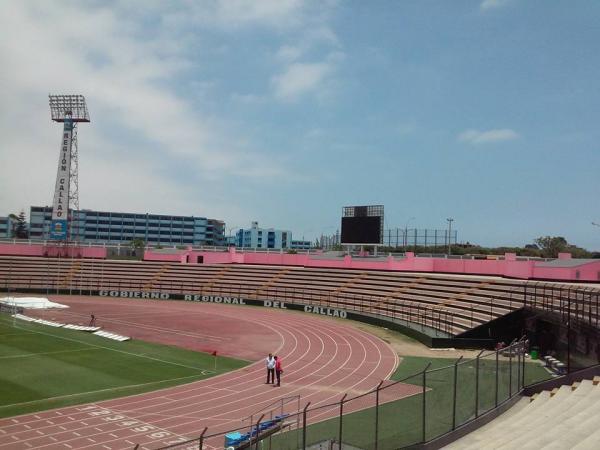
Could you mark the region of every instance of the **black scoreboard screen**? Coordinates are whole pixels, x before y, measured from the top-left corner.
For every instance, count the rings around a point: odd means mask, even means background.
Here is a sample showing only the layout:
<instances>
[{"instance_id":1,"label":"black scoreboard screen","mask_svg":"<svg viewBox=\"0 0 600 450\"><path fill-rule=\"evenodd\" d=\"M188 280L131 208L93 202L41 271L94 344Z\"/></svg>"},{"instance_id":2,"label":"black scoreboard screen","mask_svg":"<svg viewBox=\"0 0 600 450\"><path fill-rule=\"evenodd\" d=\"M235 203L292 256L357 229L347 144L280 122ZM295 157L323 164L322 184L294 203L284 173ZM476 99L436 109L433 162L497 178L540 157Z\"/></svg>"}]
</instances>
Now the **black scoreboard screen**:
<instances>
[{"instance_id":1,"label":"black scoreboard screen","mask_svg":"<svg viewBox=\"0 0 600 450\"><path fill-rule=\"evenodd\" d=\"M381 244L381 223L382 217L378 216L360 216L358 217L342 217L341 234L341 244Z\"/></svg>"}]
</instances>

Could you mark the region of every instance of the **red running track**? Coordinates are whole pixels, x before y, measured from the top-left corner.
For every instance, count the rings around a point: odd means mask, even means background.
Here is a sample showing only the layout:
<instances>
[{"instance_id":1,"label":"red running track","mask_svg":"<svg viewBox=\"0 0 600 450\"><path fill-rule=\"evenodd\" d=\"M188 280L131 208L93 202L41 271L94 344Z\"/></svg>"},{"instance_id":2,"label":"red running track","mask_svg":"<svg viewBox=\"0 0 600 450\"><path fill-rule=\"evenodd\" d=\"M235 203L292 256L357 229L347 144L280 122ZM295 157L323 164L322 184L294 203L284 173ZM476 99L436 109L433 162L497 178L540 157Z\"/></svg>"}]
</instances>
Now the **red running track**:
<instances>
[{"instance_id":1,"label":"red running track","mask_svg":"<svg viewBox=\"0 0 600 450\"><path fill-rule=\"evenodd\" d=\"M91 311L95 314L99 324L109 331L120 332L136 338L177 344L190 348L207 350L259 361L242 369L205 380L149 393L0 420L0 450L57 449L132 449L136 443L148 449L197 436L207 426L210 434L243 426L242 420L280 398L299 395L302 407L310 401L312 407L338 401L345 392L351 397L370 390L393 373L397 364L397 357L390 346L378 338L341 322L310 314L251 307L170 301L126 300L122 299L61 297L51 299L72 306L68 310L49 313L55 318L73 323L89 321ZM285 365L281 388L265 384L266 376L263 359L269 351L281 356ZM406 385L406 395L414 394L415 387Z\"/></svg>"}]
</instances>

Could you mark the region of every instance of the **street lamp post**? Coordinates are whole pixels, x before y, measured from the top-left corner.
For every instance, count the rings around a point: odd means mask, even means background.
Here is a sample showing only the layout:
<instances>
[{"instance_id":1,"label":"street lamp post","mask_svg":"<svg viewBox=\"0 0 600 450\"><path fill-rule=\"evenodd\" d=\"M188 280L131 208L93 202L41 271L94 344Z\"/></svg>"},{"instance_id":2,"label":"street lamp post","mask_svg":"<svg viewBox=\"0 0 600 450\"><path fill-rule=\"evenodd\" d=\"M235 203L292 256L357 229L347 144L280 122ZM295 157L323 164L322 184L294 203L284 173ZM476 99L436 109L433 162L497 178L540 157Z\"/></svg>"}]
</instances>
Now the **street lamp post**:
<instances>
[{"instance_id":1,"label":"street lamp post","mask_svg":"<svg viewBox=\"0 0 600 450\"><path fill-rule=\"evenodd\" d=\"M330 226L327 226L320 229L320 235L321 233L320 240L320 245L323 250L325 250L325 245L323 244L325 235L324 236L325 231L337 227L334 225ZM328 234L327 237L327 247L329 247L333 244L331 244L332 239Z\"/></svg>"},{"instance_id":2,"label":"street lamp post","mask_svg":"<svg viewBox=\"0 0 600 450\"><path fill-rule=\"evenodd\" d=\"M227 227L228 232L227 233L228 238L232 238L233 237L232 232L235 229L241 228L238 226ZM236 246L235 243L234 241L234 246ZM229 247L229 243L228 241L228 245ZM231 239L228 240L231 241Z\"/></svg>"},{"instance_id":3,"label":"street lamp post","mask_svg":"<svg viewBox=\"0 0 600 450\"><path fill-rule=\"evenodd\" d=\"M452 222L455 220L452 218L447 218L448 226L448 255L451 255L451 236Z\"/></svg>"},{"instance_id":4,"label":"street lamp post","mask_svg":"<svg viewBox=\"0 0 600 450\"><path fill-rule=\"evenodd\" d=\"M404 237L404 243L403 247L405 252L408 246L408 234L407 236L408 230L408 224L413 220L415 220L415 217L412 217L408 219L405 224Z\"/></svg>"}]
</instances>

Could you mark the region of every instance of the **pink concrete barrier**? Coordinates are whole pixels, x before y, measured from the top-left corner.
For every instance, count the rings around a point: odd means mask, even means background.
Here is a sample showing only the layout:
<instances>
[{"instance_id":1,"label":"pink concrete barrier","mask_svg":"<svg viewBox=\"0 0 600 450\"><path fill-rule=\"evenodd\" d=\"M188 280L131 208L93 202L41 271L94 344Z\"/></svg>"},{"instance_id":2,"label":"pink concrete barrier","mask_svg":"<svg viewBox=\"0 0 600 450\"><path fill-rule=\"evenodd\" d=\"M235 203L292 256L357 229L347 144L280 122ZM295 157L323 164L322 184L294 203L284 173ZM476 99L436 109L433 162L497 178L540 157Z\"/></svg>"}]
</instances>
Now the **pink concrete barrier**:
<instances>
[{"instance_id":1,"label":"pink concrete barrier","mask_svg":"<svg viewBox=\"0 0 600 450\"><path fill-rule=\"evenodd\" d=\"M154 261L177 262L184 264L232 264L282 265L330 268L397 271L483 275L507 277L514 278L565 281L583 281L600 283L600 260L582 260L580 265L577 260L572 260L570 254L560 254L559 265L546 265L543 261L533 260L519 261L514 253L507 253L502 260L493 259L489 260L417 257L411 252L407 252L404 258L395 258L387 255L377 259L344 257L325 259L320 252L291 254L284 252L239 252L233 247L226 251L195 251L190 247L182 250L167 253L148 249L144 253L144 261ZM50 245L19 243L0 243L0 255L57 257L59 252L63 256L105 259L108 251L103 247L70 247L68 255L64 254L65 248Z\"/></svg>"},{"instance_id":2,"label":"pink concrete barrier","mask_svg":"<svg viewBox=\"0 0 600 450\"><path fill-rule=\"evenodd\" d=\"M43 256L56 257L60 256L69 257L88 258L105 259L107 255L107 250L103 247L73 246L65 247L50 244L46 245L40 244L16 243L0 243L0 255L23 256Z\"/></svg>"}]
</instances>

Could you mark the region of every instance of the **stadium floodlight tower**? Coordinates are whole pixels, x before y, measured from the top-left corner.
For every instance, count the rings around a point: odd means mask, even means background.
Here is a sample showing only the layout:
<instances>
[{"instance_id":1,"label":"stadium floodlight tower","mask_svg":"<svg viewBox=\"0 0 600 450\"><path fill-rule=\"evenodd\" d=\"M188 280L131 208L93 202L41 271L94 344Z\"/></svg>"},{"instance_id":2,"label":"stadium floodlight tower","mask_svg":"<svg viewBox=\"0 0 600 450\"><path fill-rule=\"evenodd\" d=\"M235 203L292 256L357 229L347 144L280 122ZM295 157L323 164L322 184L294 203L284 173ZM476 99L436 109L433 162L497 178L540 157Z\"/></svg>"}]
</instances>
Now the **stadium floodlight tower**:
<instances>
[{"instance_id":1,"label":"stadium floodlight tower","mask_svg":"<svg viewBox=\"0 0 600 450\"><path fill-rule=\"evenodd\" d=\"M84 95L49 95L49 102L52 120L64 124L62 135L53 203L50 238L66 242L74 232L69 226L70 219L69 210L70 205L75 210L79 210L78 175L78 158L77 123L90 121Z\"/></svg>"}]
</instances>

